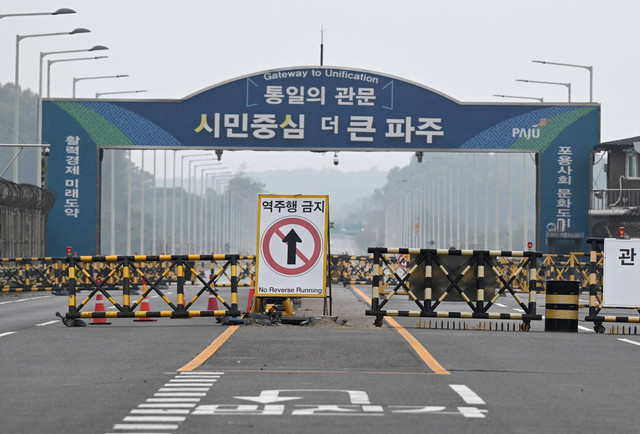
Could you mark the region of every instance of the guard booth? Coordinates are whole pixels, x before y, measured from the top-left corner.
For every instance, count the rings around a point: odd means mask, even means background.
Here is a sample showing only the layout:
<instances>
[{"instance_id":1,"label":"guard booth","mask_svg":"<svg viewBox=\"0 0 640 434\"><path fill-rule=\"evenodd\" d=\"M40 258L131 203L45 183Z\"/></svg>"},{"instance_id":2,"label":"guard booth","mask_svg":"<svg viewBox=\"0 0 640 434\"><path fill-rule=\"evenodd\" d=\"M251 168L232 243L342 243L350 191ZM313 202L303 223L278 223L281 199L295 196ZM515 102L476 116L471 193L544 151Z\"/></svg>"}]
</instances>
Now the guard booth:
<instances>
[{"instance_id":1,"label":"guard booth","mask_svg":"<svg viewBox=\"0 0 640 434\"><path fill-rule=\"evenodd\" d=\"M547 253L552 254L568 255L574 252L579 252L583 250L584 236L586 235L582 232L570 232L548 231L546 235L547 249Z\"/></svg>"}]
</instances>

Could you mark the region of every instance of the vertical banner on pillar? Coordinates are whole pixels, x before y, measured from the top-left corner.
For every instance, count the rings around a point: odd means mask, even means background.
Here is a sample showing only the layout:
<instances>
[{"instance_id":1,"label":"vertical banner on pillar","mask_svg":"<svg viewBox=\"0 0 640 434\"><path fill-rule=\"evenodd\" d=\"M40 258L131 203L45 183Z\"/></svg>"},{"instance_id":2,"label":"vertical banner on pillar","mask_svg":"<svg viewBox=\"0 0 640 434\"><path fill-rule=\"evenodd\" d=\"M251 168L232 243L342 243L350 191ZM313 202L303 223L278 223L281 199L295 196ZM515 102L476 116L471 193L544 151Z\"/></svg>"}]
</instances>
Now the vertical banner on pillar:
<instances>
[{"instance_id":1,"label":"vertical banner on pillar","mask_svg":"<svg viewBox=\"0 0 640 434\"><path fill-rule=\"evenodd\" d=\"M256 296L289 297L324 297L326 292L326 282L328 243L329 203L328 196L316 195L260 195L258 205L258 220L256 260Z\"/></svg>"}]
</instances>

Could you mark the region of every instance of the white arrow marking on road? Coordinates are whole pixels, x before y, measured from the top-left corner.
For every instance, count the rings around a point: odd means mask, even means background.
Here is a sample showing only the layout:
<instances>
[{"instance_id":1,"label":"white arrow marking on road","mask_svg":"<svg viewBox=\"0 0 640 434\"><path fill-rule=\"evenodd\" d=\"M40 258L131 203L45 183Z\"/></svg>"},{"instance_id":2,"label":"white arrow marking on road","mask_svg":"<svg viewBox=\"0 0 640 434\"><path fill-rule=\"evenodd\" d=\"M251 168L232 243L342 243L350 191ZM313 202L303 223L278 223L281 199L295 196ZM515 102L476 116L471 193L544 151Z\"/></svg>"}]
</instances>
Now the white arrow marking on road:
<instances>
[{"instance_id":1,"label":"white arrow marking on road","mask_svg":"<svg viewBox=\"0 0 640 434\"><path fill-rule=\"evenodd\" d=\"M362 405L371 404L367 393L363 391L351 390L319 389L285 389L281 390L263 390L259 396L236 396L233 398L247 400L264 404L302 399L304 397L280 397L279 392L340 392L349 394L351 404L357 404Z\"/></svg>"}]
</instances>

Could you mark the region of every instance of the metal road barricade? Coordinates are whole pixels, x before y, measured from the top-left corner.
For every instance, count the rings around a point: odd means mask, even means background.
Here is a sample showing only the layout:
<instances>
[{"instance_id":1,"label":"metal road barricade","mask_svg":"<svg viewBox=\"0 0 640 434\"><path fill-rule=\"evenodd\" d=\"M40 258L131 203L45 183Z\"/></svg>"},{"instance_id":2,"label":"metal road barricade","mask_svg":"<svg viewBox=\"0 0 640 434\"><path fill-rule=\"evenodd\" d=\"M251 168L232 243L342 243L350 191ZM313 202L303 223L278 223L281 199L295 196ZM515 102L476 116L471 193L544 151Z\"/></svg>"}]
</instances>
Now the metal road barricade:
<instances>
[{"instance_id":1,"label":"metal road barricade","mask_svg":"<svg viewBox=\"0 0 640 434\"><path fill-rule=\"evenodd\" d=\"M74 325L76 319L99 318L153 318L162 317L175 318L241 316L238 306L237 266L239 255L170 255L150 256L140 255L138 256L85 256L64 258L66 262L68 297L68 311L63 318L66 326ZM213 294L225 309L217 310L189 310L204 293ZM166 304L169 309L161 311L147 311L137 310L145 298L154 291ZM83 311L91 299L99 293L115 307L116 311L101 312ZM216 274L205 280L194 267L194 261L213 261L222 265ZM161 288L165 278L173 271L177 277L177 297L175 303L165 295ZM185 301L185 276L189 273L194 273L201 287L190 301ZM231 297L230 303L224 300L217 289L216 281L229 270ZM89 294L81 303L76 304L78 276L82 276L93 285ZM132 276L137 276L146 283L147 287L133 303L130 296ZM113 265L107 275L101 277L88 271L82 264L108 263ZM160 274L150 275L146 274L139 264L159 262L168 264ZM122 287L122 303L118 302L107 289L109 284Z\"/></svg>"},{"instance_id":2,"label":"metal road barricade","mask_svg":"<svg viewBox=\"0 0 640 434\"><path fill-rule=\"evenodd\" d=\"M537 262L542 253L529 251L461 250L451 249L420 249L375 247L367 250L373 254L373 271L371 309L365 311L366 315L376 317L374 324L381 327L384 316L508 320L522 320L521 330L528 331L532 320L542 320L542 315L536 313L537 275ZM394 272L397 283L389 291L386 297L381 296L380 289L384 268L392 265L385 254L411 254L411 262L404 276ZM492 313L488 312L501 295L509 292L524 313ZM385 309L391 300L402 288L419 310L397 310ZM450 295L454 294L469 306L471 312L445 312L436 310ZM500 257L524 258L520 266L509 275L504 276L493 259ZM528 303L523 302L518 296L513 286L515 279L524 272L528 277ZM496 281L495 295L489 300L485 299L485 271L487 267L492 271ZM424 271L424 284L420 289L424 291L420 297L408 282L421 266ZM474 274L473 291L475 300L471 299L460 286L463 279L469 279L469 274ZM446 288L434 288L434 270L436 266L446 283ZM461 257L456 270L442 258L446 257ZM434 289L441 290L442 294L434 299ZM473 273L467 274L473 269Z\"/></svg>"},{"instance_id":3,"label":"metal road barricade","mask_svg":"<svg viewBox=\"0 0 640 434\"><path fill-rule=\"evenodd\" d=\"M331 254L330 260L332 271L332 282L341 283L345 286L349 284L359 284L366 285L371 284L372 266L371 258L368 256L333 255L332 255Z\"/></svg>"},{"instance_id":4,"label":"metal road barricade","mask_svg":"<svg viewBox=\"0 0 640 434\"><path fill-rule=\"evenodd\" d=\"M0 258L0 292L4 293L11 292L21 292L50 291L55 293L62 292L64 283L63 259L59 258L42 257L44 258Z\"/></svg>"},{"instance_id":5,"label":"metal road barricade","mask_svg":"<svg viewBox=\"0 0 640 434\"><path fill-rule=\"evenodd\" d=\"M237 267L237 287L252 287L253 285L255 273L255 256L238 256ZM225 265L226 261L214 260L210 260L209 267L210 276L216 276L216 286L221 287L229 287L231 284L231 278L230 271Z\"/></svg>"},{"instance_id":6,"label":"metal road barricade","mask_svg":"<svg viewBox=\"0 0 640 434\"><path fill-rule=\"evenodd\" d=\"M597 272L599 267L601 270L604 259L604 238L588 238L587 241L591 248L590 254L589 275L589 312L587 317L585 317L585 321L594 323L594 330L599 333L604 333L605 329L603 322L628 323L640 323L640 316L616 315L599 315L603 307L603 300L602 295L603 287L597 285ZM635 309L640 315L640 307Z\"/></svg>"}]
</instances>

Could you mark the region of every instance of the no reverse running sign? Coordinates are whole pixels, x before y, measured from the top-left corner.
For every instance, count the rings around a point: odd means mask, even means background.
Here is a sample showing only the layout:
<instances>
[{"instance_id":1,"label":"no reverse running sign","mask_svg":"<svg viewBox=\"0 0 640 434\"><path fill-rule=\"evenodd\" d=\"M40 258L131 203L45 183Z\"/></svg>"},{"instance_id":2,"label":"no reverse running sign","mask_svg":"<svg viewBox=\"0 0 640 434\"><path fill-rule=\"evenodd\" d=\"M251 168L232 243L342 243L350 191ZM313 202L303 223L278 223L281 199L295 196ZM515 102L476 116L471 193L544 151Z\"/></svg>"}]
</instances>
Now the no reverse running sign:
<instances>
[{"instance_id":1,"label":"no reverse running sign","mask_svg":"<svg viewBox=\"0 0 640 434\"><path fill-rule=\"evenodd\" d=\"M261 296L304 297L324 297L326 288L326 272L328 213L328 196L282 195L259 195L258 238L256 262L256 295Z\"/></svg>"}]
</instances>

